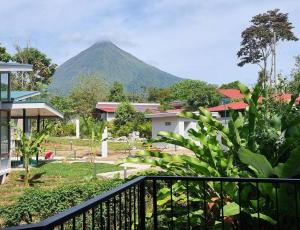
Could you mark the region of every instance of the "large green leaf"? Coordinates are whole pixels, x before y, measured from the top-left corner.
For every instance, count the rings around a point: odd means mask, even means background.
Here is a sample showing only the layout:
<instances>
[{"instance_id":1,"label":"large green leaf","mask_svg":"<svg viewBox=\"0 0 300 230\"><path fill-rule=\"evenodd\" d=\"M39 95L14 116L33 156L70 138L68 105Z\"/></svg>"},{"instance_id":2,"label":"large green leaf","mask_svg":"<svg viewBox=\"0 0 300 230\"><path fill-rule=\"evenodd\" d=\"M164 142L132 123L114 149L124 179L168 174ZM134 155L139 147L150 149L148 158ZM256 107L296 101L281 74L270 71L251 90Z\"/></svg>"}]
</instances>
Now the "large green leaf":
<instances>
[{"instance_id":1,"label":"large green leaf","mask_svg":"<svg viewBox=\"0 0 300 230\"><path fill-rule=\"evenodd\" d=\"M292 151L292 152L290 156L286 162L282 167L282 169L280 177L292 177L296 176L300 174L300 163L299 165L300 159L300 147L299 147Z\"/></svg>"},{"instance_id":2,"label":"large green leaf","mask_svg":"<svg viewBox=\"0 0 300 230\"><path fill-rule=\"evenodd\" d=\"M241 161L243 163L247 165L251 166L256 169L259 174L259 175L256 176L267 177L268 177L272 176L273 172L272 166L271 165L264 155L254 153L247 149L243 148L241 148L238 153L239 158Z\"/></svg>"},{"instance_id":3,"label":"large green leaf","mask_svg":"<svg viewBox=\"0 0 300 230\"><path fill-rule=\"evenodd\" d=\"M239 214L239 212L240 208L238 204L234 202L232 202L227 204L223 207L224 215L225 216L233 216Z\"/></svg>"},{"instance_id":4,"label":"large green leaf","mask_svg":"<svg viewBox=\"0 0 300 230\"><path fill-rule=\"evenodd\" d=\"M270 217L264 214L260 213L259 214L259 218L264 220L274 225L278 222L276 221ZM255 213L251 214L251 217L256 218L258 218L258 213Z\"/></svg>"}]
</instances>

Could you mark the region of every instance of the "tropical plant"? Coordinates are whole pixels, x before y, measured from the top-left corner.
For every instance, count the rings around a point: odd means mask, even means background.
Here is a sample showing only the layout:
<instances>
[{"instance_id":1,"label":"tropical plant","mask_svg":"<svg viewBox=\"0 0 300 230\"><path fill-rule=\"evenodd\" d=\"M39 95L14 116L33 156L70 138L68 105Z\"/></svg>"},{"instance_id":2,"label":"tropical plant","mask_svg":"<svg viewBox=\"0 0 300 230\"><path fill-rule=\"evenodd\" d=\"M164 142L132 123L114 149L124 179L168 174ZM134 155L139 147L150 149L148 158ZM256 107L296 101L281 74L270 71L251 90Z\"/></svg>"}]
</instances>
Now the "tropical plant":
<instances>
[{"instance_id":1,"label":"tropical plant","mask_svg":"<svg viewBox=\"0 0 300 230\"><path fill-rule=\"evenodd\" d=\"M30 177L30 173L29 169L30 161L31 157L36 155L43 151L43 147L41 147L41 143L47 139L48 135L44 132L38 132L31 130L30 134L24 133L21 129L17 129L17 138L18 140L16 144L16 149L18 153L22 156L23 156L23 161L25 170L25 174L24 178L21 178L25 183L28 186L31 182L39 177L40 176L36 175L31 178Z\"/></svg>"},{"instance_id":2,"label":"tropical plant","mask_svg":"<svg viewBox=\"0 0 300 230\"><path fill-rule=\"evenodd\" d=\"M103 135L104 130L106 126L106 123L103 121L97 121L83 117L83 120L86 127L90 136L89 135L90 142L91 162L94 166L94 168L92 178L95 179L96 177L96 161L95 163L96 156L96 152L95 145L98 143L102 143L103 139L102 137Z\"/></svg>"},{"instance_id":3,"label":"tropical plant","mask_svg":"<svg viewBox=\"0 0 300 230\"><path fill-rule=\"evenodd\" d=\"M300 174L297 164L299 154L299 132L297 128L300 124L300 116L295 112L294 103L298 94L293 95L291 100L286 106L283 114L270 115L271 111L268 102L270 98L259 83L252 92L246 87L240 84L240 89L244 96L245 102L249 105L244 114L232 111L228 127L221 122L213 118L211 113L200 107L199 114L191 112L182 112L181 117L197 120L197 128L188 130L188 138L175 133L159 132L159 138L151 141L158 142L163 142L183 147L192 151L194 156L171 154L158 151L146 151L138 153L137 157L127 159L127 161L145 163L157 166L173 175L184 176L190 175L194 176L239 177L294 177ZM275 199L276 186L262 184L258 186L260 197L260 216L256 212L257 208L255 201L255 186L251 184L245 184L239 189L242 195L238 203L238 185L234 183L223 183L223 189L221 192L220 183L211 182L200 184L192 183L190 187L191 205L192 211L191 218L194 222L194 226L199 226L204 220L204 213L208 214L208 225L220 225L220 214L221 196L223 197L224 205L225 223L233 228L238 221L236 215L242 210L243 221L248 221L250 227L259 218L264 221L265 226L277 223L274 219ZM263 153L263 140L259 139L261 124L266 121L266 115L269 119L269 123L263 123L278 136L271 153ZM172 185L173 199L178 207L176 215L178 219L185 218L180 215L185 207L181 204L186 203L186 186L181 181ZM170 202L170 185L161 189L158 194L159 202L162 212L160 213L163 219L169 218L168 209ZM290 186L283 186L278 190L279 194L280 204L286 202L282 212L286 211L286 204L291 204L287 200L291 192L287 192ZM209 205L200 208L196 203L205 201L204 196L206 196ZM288 217L284 214L284 218L296 218L293 216ZM200 195L198 191L205 191Z\"/></svg>"}]
</instances>

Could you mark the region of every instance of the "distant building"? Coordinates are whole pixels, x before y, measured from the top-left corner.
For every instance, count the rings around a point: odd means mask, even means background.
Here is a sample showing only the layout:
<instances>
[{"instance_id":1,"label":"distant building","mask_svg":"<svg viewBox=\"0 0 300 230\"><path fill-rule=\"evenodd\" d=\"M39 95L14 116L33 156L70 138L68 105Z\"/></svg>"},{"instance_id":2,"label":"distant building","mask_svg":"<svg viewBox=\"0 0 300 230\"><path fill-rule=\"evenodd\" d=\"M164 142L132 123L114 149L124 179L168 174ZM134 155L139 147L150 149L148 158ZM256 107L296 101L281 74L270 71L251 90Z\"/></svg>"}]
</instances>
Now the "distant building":
<instances>
[{"instance_id":1,"label":"distant building","mask_svg":"<svg viewBox=\"0 0 300 230\"><path fill-rule=\"evenodd\" d=\"M218 89L218 93L220 94L221 98L221 104L217 106L206 108L211 112L215 112L219 113L219 116L221 120L225 120L225 121L229 119L229 110L234 110L239 112L243 112L248 106L248 104L243 101L244 97L244 95L237 89ZM275 94L270 97L270 99L281 102L286 103L287 103L291 100L292 94L290 93L284 93L280 94ZM297 106L300 102L300 96L294 101ZM263 97L259 97L259 102L262 102Z\"/></svg>"},{"instance_id":2,"label":"distant building","mask_svg":"<svg viewBox=\"0 0 300 230\"><path fill-rule=\"evenodd\" d=\"M234 101L238 101L243 100L244 96L240 91L241 90L235 89L217 89L218 92L221 97L221 104L226 104Z\"/></svg>"},{"instance_id":3,"label":"distant building","mask_svg":"<svg viewBox=\"0 0 300 230\"><path fill-rule=\"evenodd\" d=\"M147 118L151 119L152 123L152 138L158 137L157 136L160 131L173 132L181 135L185 137L187 137L188 133L188 130L194 128L195 130L197 123L198 122L192 119L191 119L179 117L178 114L184 110L181 109L173 109L175 110L157 111L152 111L152 113L147 114L146 117ZM218 113L212 113L212 115L216 118L218 118Z\"/></svg>"},{"instance_id":4,"label":"distant building","mask_svg":"<svg viewBox=\"0 0 300 230\"><path fill-rule=\"evenodd\" d=\"M115 113L118 107L121 103L117 102L98 102L96 106L96 108L100 114L100 116L103 120L110 121L114 119L115 117ZM158 110L158 109L160 105L159 103L131 103L131 104L136 110L140 112L144 112L154 110Z\"/></svg>"}]
</instances>

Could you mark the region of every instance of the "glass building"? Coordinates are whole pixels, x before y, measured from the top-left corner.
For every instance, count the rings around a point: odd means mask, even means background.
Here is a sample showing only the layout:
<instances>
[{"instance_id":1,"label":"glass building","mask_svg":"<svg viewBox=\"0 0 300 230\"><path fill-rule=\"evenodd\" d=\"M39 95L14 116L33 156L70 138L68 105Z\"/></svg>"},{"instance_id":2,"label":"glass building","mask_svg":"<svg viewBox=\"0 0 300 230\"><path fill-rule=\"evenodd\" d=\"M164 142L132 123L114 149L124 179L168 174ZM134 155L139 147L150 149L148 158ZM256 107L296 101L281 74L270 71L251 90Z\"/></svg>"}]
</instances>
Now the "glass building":
<instances>
[{"instance_id":1,"label":"glass building","mask_svg":"<svg viewBox=\"0 0 300 230\"><path fill-rule=\"evenodd\" d=\"M27 71L31 71L33 66L28 65L9 63L0 63L0 183L2 180L2 176L9 172L10 166L10 117L11 111L8 105L12 103L11 96L11 89L10 78L11 72L18 71L18 72ZM3 108L7 106L9 108Z\"/></svg>"},{"instance_id":2,"label":"glass building","mask_svg":"<svg viewBox=\"0 0 300 230\"><path fill-rule=\"evenodd\" d=\"M14 140L12 140L12 132L15 131L10 128L11 122L22 124L21 127L24 133L30 133L31 121L36 118L37 131L39 131L41 118L52 118L63 117L63 115L57 110L46 102L40 101L35 101L33 97L40 95L40 92L36 91L14 91L11 87L11 77L12 73L28 72L32 71L32 66L27 64L9 63L4 63L0 62L0 133L0 184L2 183L11 168L11 150L14 144Z\"/></svg>"},{"instance_id":3,"label":"glass building","mask_svg":"<svg viewBox=\"0 0 300 230\"><path fill-rule=\"evenodd\" d=\"M31 71L33 66L28 65L9 63L0 63L0 121L0 143L1 141L0 148L0 184L3 176L9 171L10 167L10 117L11 113L10 106L12 104L11 95L11 86L10 82L11 72L16 72Z\"/></svg>"}]
</instances>

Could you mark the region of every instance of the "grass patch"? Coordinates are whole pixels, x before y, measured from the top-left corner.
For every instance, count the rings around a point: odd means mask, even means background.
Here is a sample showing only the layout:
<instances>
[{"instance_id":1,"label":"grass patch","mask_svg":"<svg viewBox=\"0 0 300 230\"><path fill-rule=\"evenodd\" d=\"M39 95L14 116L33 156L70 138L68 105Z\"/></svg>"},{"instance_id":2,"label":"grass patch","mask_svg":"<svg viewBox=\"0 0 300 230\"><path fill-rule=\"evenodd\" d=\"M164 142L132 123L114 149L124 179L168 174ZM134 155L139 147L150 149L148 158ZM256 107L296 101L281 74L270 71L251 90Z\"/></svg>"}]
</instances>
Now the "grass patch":
<instances>
[{"instance_id":1,"label":"grass patch","mask_svg":"<svg viewBox=\"0 0 300 230\"><path fill-rule=\"evenodd\" d=\"M90 140L88 139L73 139L69 138L53 137L49 137L48 142L49 144L60 145L67 145L71 146L71 141L73 146L89 147L90 143ZM110 151L123 151L129 149L129 146L127 142L114 142L108 141L108 147ZM132 144L138 149L143 149L143 143L139 141L136 141ZM100 146L99 145L100 143L96 143L94 147Z\"/></svg>"},{"instance_id":2,"label":"grass patch","mask_svg":"<svg viewBox=\"0 0 300 230\"><path fill-rule=\"evenodd\" d=\"M87 182L87 177L93 174L93 165L90 163L79 162L73 163L65 163L53 162L51 163L43 164L35 168L32 168L30 172L32 175L40 173L44 173L38 183L35 183L34 187L45 189L51 189L62 186L66 185L77 184L82 184ZM12 171L7 180L4 184L0 186L0 195L1 193L0 205L8 205L13 203L25 192L27 188L25 187L23 182L18 181L18 178L25 172L21 171ZM108 164L100 163L96 163L96 169L97 173L109 172L112 171L122 170L124 168L119 166Z\"/></svg>"}]
</instances>

